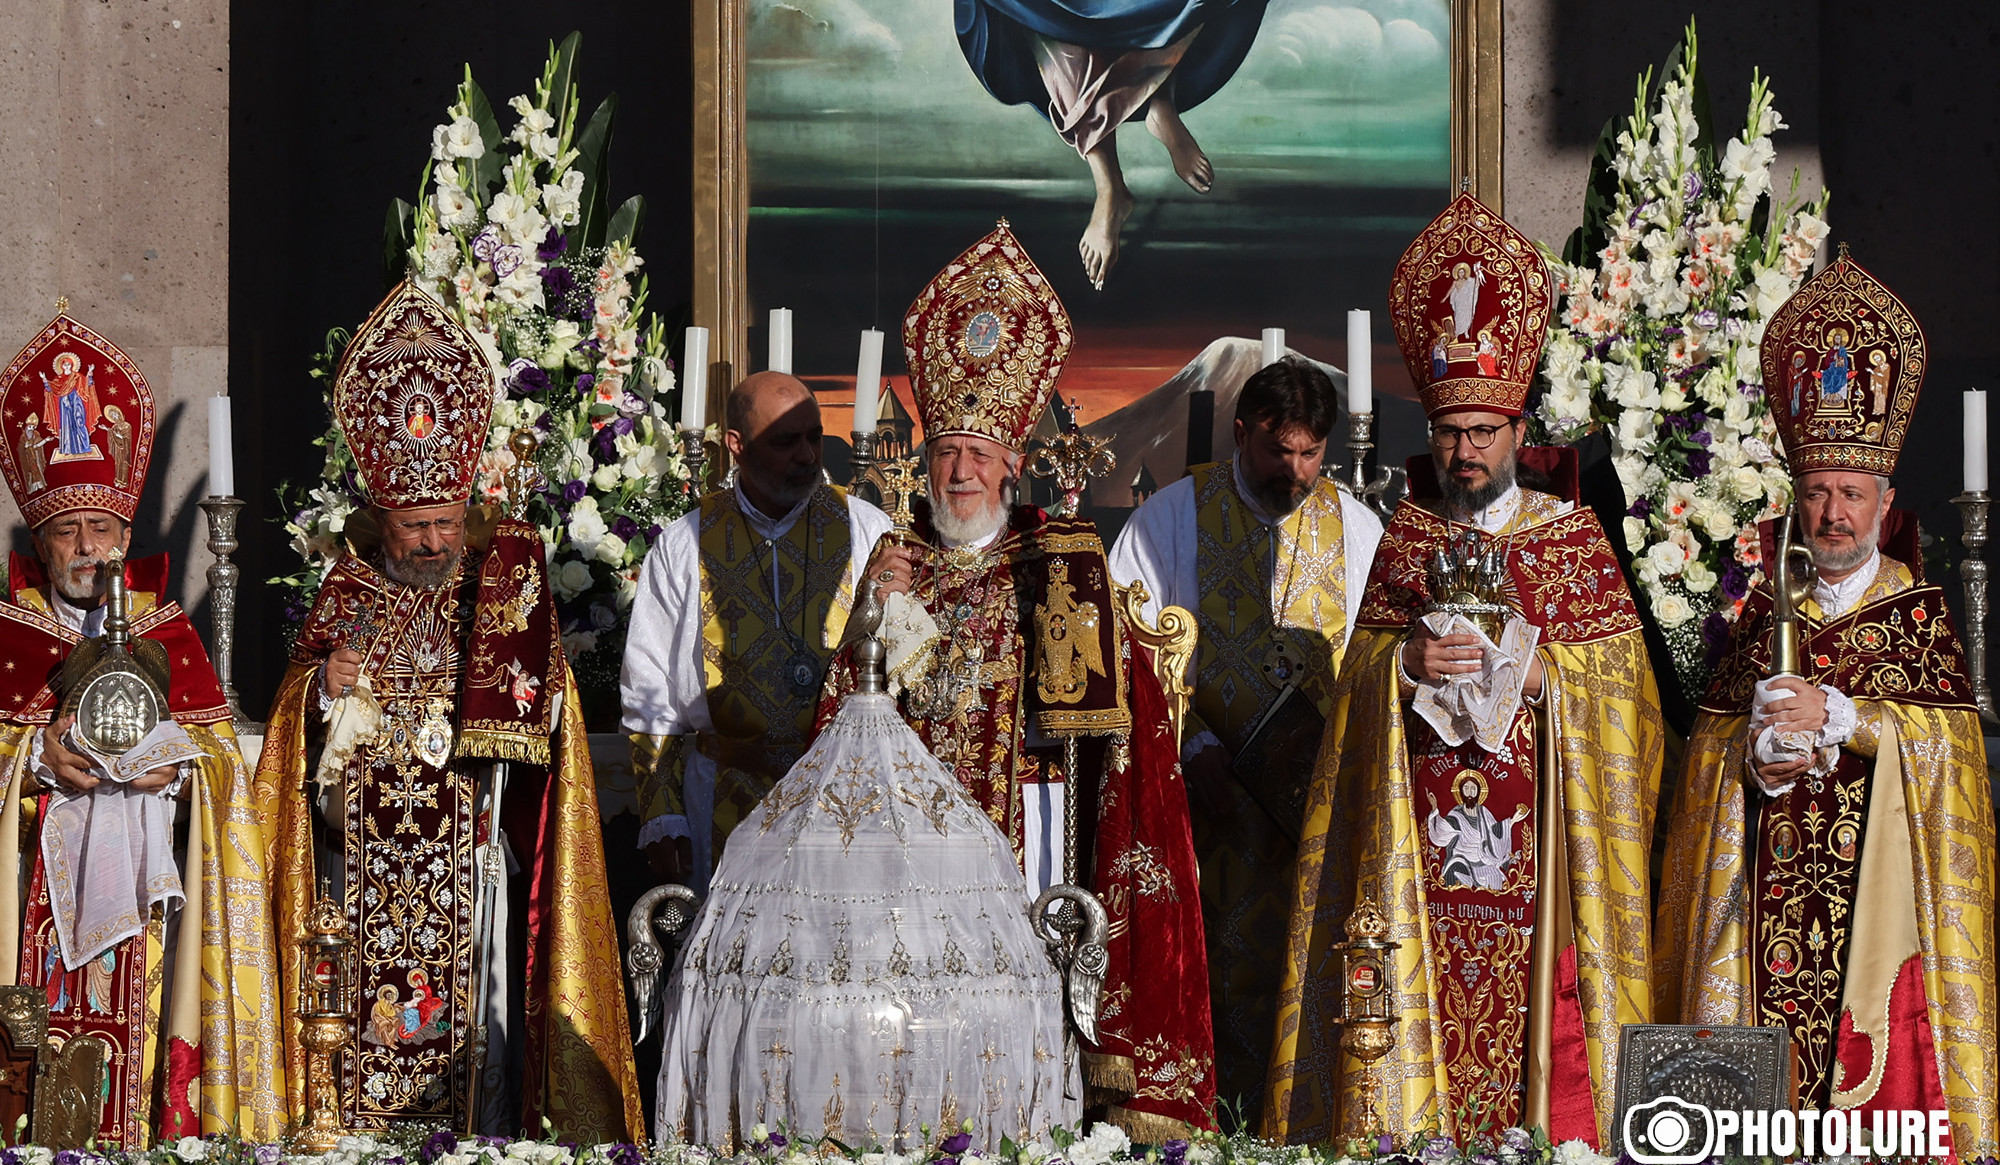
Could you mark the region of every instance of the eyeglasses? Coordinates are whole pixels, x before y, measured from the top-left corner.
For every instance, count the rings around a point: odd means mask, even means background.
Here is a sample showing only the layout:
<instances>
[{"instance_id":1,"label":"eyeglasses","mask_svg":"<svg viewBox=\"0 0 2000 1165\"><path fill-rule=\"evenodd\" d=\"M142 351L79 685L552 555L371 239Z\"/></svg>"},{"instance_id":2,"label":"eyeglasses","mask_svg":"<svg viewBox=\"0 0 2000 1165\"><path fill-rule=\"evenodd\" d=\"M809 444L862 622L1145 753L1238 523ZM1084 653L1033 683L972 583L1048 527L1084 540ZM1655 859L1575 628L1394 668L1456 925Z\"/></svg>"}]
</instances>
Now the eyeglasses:
<instances>
[{"instance_id":1,"label":"eyeglasses","mask_svg":"<svg viewBox=\"0 0 2000 1165\"><path fill-rule=\"evenodd\" d=\"M1446 425L1433 425L1431 431L1431 445L1441 451L1456 448L1461 438L1469 439L1474 449L1483 450L1493 445L1498 432L1512 427L1511 421L1508 425L1485 425L1465 427Z\"/></svg>"},{"instance_id":2,"label":"eyeglasses","mask_svg":"<svg viewBox=\"0 0 2000 1165\"><path fill-rule=\"evenodd\" d=\"M428 529L435 529L438 533L448 536L455 535L464 527L464 520L455 518L440 518L421 521L404 521L398 520L391 523L398 532L413 534L419 534Z\"/></svg>"}]
</instances>

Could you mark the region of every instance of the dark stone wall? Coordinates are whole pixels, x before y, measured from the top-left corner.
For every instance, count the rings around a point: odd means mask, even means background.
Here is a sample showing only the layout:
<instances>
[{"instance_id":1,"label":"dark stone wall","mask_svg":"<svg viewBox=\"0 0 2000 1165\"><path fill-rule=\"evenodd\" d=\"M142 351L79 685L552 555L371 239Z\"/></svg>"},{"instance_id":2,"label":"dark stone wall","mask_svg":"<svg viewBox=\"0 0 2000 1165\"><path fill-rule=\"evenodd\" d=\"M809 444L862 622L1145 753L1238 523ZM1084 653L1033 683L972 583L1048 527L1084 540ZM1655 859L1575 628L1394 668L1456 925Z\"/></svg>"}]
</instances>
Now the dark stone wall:
<instances>
[{"instance_id":1,"label":"dark stone wall","mask_svg":"<svg viewBox=\"0 0 2000 1165\"><path fill-rule=\"evenodd\" d=\"M382 239L386 210L394 197L415 201L433 126L441 122L467 64L508 127L507 98L533 89L550 41L581 30L580 98L587 111L614 90L620 101L612 152L612 205L635 193L647 197L647 224L639 239L655 309L670 312L690 297L690 0L561 6L494 0L470 6L426 0L360 4L297 4L242 0L231 5L230 393L235 402L238 492L247 499L239 561L245 569L235 677L247 712L261 719L283 670L279 593L262 580L297 569L272 492L281 480L316 477L321 452L309 443L327 424L319 387L306 373L329 328L357 326L384 293Z\"/></svg>"}]
</instances>

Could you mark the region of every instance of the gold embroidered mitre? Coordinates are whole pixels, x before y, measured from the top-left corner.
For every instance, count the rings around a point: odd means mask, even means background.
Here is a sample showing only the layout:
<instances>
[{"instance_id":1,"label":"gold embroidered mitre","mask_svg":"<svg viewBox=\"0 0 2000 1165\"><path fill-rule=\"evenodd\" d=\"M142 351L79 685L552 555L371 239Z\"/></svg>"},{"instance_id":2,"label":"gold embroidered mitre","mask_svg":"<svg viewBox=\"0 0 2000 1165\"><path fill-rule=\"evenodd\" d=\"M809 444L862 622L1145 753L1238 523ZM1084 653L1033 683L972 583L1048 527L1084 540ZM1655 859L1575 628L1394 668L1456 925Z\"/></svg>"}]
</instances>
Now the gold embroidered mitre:
<instances>
[{"instance_id":1,"label":"gold embroidered mitre","mask_svg":"<svg viewBox=\"0 0 2000 1165\"><path fill-rule=\"evenodd\" d=\"M951 262L924 287L905 315L903 334L907 363L927 440L954 434L981 436L1021 451L1049 404L1072 344L1072 324L1058 296L1002 219L992 232Z\"/></svg>"},{"instance_id":2,"label":"gold embroidered mitre","mask_svg":"<svg viewBox=\"0 0 2000 1165\"><path fill-rule=\"evenodd\" d=\"M1485 411L1520 417L1536 372L1553 306L1553 285L1543 259L1532 242L1473 196L1461 193L1409 246L1395 268L1389 297L1392 326L1426 412L1432 420L1454 411Z\"/></svg>"},{"instance_id":3,"label":"gold embroidered mitre","mask_svg":"<svg viewBox=\"0 0 2000 1165\"><path fill-rule=\"evenodd\" d=\"M356 461L363 490L374 505L391 511L466 503L472 492L478 460L486 445L497 384L491 365L473 337L439 301L406 280L377 307L346 347L336 378L333 396L334 417Z\"/></svg>"},{"instance_id":4,"label":"gold embroidered mitre","mask_svg":"<svg viewBox=\"0 0 2000 1165\"><path fill-rule=\"evenodd\" d=\"M1926 340L1914 315L1903 302L1849 256L1844 243L1835 262L1808 280L1773 314L1766 327L1760 351L1765 390L1781 435L1791 470L1795 475L1817 470L1851 470L1887 476L1893 472L1915 411L1927 360Z\"/></svg>"},{"instance_id":5,"label":"gold embroidered mitre","mask_svg":"<svg viewBox=\"0 0 2000 1165\"><path fill-rule=\"evenodd\" d=\"M146 478L154 439L154 399L139 368L115 344L68 316L66 303L12 360L0 378L0 468L27 524L33 528L60 514L79 509L106 510L131 522Z\"/></svg>"}]
</instances>

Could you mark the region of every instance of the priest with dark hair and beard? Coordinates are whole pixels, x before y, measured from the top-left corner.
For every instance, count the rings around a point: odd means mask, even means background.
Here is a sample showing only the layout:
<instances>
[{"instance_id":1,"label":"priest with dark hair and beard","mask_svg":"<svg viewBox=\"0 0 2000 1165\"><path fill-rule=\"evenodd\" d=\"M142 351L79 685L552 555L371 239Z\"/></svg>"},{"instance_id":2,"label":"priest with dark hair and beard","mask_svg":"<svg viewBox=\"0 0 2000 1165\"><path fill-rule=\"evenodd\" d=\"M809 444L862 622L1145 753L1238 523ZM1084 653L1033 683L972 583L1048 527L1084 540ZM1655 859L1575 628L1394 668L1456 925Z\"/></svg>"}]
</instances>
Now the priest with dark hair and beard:
<instances>
[{"instance_id":1,"label":"priest with dark hair and beard","mask_svg":"<svg viewBox=\"0 0 2000 1165\"><path fill-rule=\"evenodd\" d=\"M1108 913L1107 961L1094 1038L1080 1041L1085 1115L1118 1123L1135 1140L1160 1143L1214 1127L1214 1067L1202 925L1187 803L1164 695L1146 653L1119 612L1102 541L1093 522L1015 504L1025 446L1056 388L1071 342L1070 318L1004 222L935 277L905 314L904 344L923 427L928 486L910 525L876 546L863 580L877 611L858 604L854 624L880 622L892 694L909 725L1010 841L1032 892L1069 880L1096 894ZM822 729L857 681L851 646L834 657L820 704ZM945 1101L951 1111L983 1104L979 1082L966 1080ZM1074 810L1074 867L1065 871L1065 821ZM1001 957L997 950L962 952L973 963Z\"/></svg>"},{"instance_id":2,"label":"priest with dark hair and beard","mask_svg":"<svg viewBox=\"0 0 2000 1165\"><path fill-rule=\"evenodd\" d=\"M1387 1130L1399 1141L1421 1128L1464 1137L1469 1112L1481 1127L1530 1127L1599 1144L1612 1118L1619 1025L1648 1021L1648 854L1663 751L1663 721L1634 602L1596 517L1575 503L1574 452L1523 446L1525 407L1551 309L1547 272L1530 243L1469 195L1462 195L1412 244L1399 263L1389 298L1398 339L1430 421L1431 455L1410 461L1411 492L1384 530L1341 672L1306 809L1263 1129L1265 1136L1302 1143ZM1340 984L1331 950L1360 901L1378 905L1390 922L1397 1043L1376 1073L1339 1048ZM1432 341L1470 308L1472 335L1491 330L1500 359L1483 363L1478 345L1447 343L1441 376L1433 372ZM1388 1080L1375 1102L1385 1128L1359 1128L1364 1091ZM1477 265L1486 275L1468 297L1453 272ZM1555 485L1555 493L1524 487L1519 481L1531 467ZM1469 840L1465 822L1511 823Z\"/></svg>"}]
</instances>

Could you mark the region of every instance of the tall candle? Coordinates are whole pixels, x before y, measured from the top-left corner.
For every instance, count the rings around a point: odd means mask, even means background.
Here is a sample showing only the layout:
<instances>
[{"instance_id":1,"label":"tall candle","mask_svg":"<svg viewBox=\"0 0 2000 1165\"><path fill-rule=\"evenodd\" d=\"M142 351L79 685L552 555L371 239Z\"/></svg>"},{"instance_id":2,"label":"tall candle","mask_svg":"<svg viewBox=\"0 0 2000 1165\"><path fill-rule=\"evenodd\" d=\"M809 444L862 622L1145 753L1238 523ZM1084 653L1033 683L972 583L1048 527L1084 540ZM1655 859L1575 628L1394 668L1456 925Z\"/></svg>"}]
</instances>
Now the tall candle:
<instances>
[{"instance_id":1,"label":"tall candle","mask_svg":"<svg viewBox=\"0 0 2000 1165\"><path fill-rule=\"evenodd\" d=\"M859 433L873 433L879 417L879 401L884 334L880 329L869 328L861 333L857 368L852 431Z\"/></svg>"},{"instance_id":2,"label":"tall candle","mask_svg":"<svg viewBox=\"0 0 2000 1165\"><path fill-rule=\"evenodd\" d=\"M1373 409L1372 378L1372 343L1370 314L1368 310L1352 309L1347 312L1348 371L1348 405L1350 413L1370 413Z\"/></svg>"},{"instance_id":3,"label":"tall candle","mask_svg":"<svg viewBox=\"0 0 2000 1165\"><path fill-rule=\"evenodd\" d=\"M1969 492L1985 491L1988 487L1987 409L1987 394L1985 390L1971 389L1964 394L1963 413L1964 441L1963 466L1964 491Z\"/></svg>"},{"instance_id":4,"label":"tall candle","mask_svg":"<svg viewBox=\"0 0 2000 1165\"><path fill-rule=\"evenodd\" d=\"M225 497L234 495L231 404L227 395L217 395L209 399L209 492L211 496Z\"/></svg>"},{"instance_id":5,"label":"tall candle","mask_svg":"<svg viewBox=\"0 0 2000 1165\"><path fill-rule=\"evenodd\" d=\"M1265 328L1262 332L1262 363L1266 366L1279 362L1285 353L1285 331L1281 328Z\"/></svg>"},{"instance_id":6,"label":"tall candle","mask_svg":"<svg viewBox=\"0 0 2000 1165\"><path fill-rule=\"evenodd\" d=\"M690 326L685 333L683 360L682 393L679 424L682 430L702 430L705 426L705 409L707 388L709 336L707 328Z\"/></svg>"},{"instance_id":7,"label":"tall candle","mask_svg":"<svg viewBox=\"0 0 2000 1165\"><path fill-rule=\"evenodd\" d=\"M768 332L769 338L768 367L772 371L788 374L793 373L792 310L787 308L775 308L770 311Z\"/></svg>"}]
</instances>

